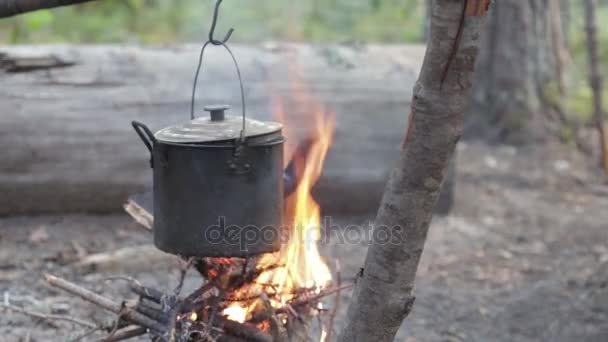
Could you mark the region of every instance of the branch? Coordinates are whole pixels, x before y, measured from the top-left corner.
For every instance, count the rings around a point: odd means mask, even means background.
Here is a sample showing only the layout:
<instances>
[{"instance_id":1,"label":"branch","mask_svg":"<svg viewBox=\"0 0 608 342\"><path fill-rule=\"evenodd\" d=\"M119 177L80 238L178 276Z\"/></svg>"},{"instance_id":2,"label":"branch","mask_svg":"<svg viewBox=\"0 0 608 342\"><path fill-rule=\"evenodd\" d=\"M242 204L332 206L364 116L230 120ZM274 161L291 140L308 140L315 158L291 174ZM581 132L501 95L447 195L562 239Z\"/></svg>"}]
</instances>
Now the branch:
<instances>
[{"instance_id":1,"label":"branch","mask_svg":"<svg viewBox=\"0 0 608 342\"><path fill-rule=\"evenodd\" d=\"M103 338L103 342L117 342L122 341L143 335L147 333L147 329L143 327L133 327L129 328L125 328L124 330L120 330L111 336L104 339Z\"/></svg>"},{"instance_id":2,"label":"branch","mask_svg":"<svg viewBox=\"0 0 608 342\"><path fill-rule=\"evenodd\" d=\"M4 303L0 304L0 308L1 307L11 311L17 312L34 318L41 319L47 321L56 321L60 320L69 322L92 329L96 329L100 327L92 322L82 320L74 317L62 315L58 315L48 314L37 312L31 311L9 304Z\"/></svg>"},{"instance_id":3,"label":"branch","mask_svg":"<svg viewBox=\"0 0 608 342\"><path fill-rule=\"evenodd\" d=\"M340 291L336 291L335 300L330 315L329 321L327 327L327 335L325 341L331 342L334 330L334 323L337 312L340 302ZM336 288L340 288L342 284L341 273L341 269L340 264L338 259L335 260L336 278Z\"/></svg>"},{"instance_id":4,"label":"branch","mask_svg":"<svg viewBox=\"0 0 608 342\"><path fill-rule=\"evenodd\" d=\"M39 10L65 6L88 2L94 0L0 0L0 18L5 18L25 13Z\"/></svg>"},{"instance_id":5,"label":"branch","mask_svg":"<svg viewBox=\"0 0 608 342\"><path fill-rule=\"evenodd\" d=\"M464 113L469 97L480 40L481 27L488 9L489 0L434 0L432 4L431 33L419 79L415 85L406 137L398 163L389 178L376 218L373 237L349 307L347 321L339 337L341 342L362 341L392 341L404 319L409 315L414 303L413 288L419 262L424 246L434 207L437 201L444 176L462 130Z\"/></svg>"},{"instance_id":6,"label":"branch","mask_svg":"<svg viewBox=\"0 0 608 342\"><path fill-rule=\"evenodd\" d=\"M163 334L166 328L156 321L127 307L125 307L120 303L115 302L111 300L79 286L56 276L46 275L46 280L50 285L61 289L94 304L95 304L109 311L119 315L125 320Z\"/></svg>"}]
</instances>

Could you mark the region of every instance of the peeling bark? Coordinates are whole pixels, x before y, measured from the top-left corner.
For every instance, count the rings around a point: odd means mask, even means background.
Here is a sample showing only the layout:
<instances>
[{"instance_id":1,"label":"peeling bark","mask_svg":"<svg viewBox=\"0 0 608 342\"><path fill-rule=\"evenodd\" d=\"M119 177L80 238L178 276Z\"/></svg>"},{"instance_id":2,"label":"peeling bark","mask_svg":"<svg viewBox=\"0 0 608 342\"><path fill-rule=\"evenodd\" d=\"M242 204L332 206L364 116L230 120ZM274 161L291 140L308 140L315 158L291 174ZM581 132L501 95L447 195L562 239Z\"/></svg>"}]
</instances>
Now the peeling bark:
<instances>
[{"instance_id":1,"label":"peeling bark","mask_svg":"<svg viewBox=\"0 0 608 342\"><path fill-rule=\"evenodd\" d=\"M412 293L416 273L434 208L451 157L462 130L464 112L468 102L479 45L479 37L489 1L478 0L434 0L432 9L431 34L419 79L415 85L411 109L412 114L404 146L397 165L391 173L376 219L373 240L369 248L363 270L357 278L357 285L348 312L347 322L340 335L339 341L392 341L402 322L412 309L414 301ZM450 65L445 76L444 68ZM461 23L465 24L460 31Z\"/></svg>"}]
</instances>

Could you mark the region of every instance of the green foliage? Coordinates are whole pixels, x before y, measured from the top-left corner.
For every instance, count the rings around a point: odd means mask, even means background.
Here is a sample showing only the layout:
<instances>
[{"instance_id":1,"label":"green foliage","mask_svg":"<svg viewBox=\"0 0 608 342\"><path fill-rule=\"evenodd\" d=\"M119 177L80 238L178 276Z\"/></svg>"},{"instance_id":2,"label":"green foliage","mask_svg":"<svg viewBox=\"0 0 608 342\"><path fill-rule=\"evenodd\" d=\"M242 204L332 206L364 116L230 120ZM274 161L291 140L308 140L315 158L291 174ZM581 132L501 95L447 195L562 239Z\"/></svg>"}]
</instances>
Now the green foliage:
<instances>
[{"instance_id":1,"label":"green foliage","mask_svg":"<svg viewBox=\"0 0 608 342\"><path fill-rule=\"evenodd\" d=\"M24 18L24 23L28 30L38 30L45 29L53 23L54 16L52 12L46 10L44 11L39 11L25 17Z\"/></svg>"},{"instance_id":2,"label":"green foliage","mask_svg":"<svg viewBox=\"0 0 608 342\"><path fill-rule=\"evenodd\" d=\"M563 98L555 91L553 95L560 103L566 114L573 118L583 122L588 122L592 120L593 110L593 103L592 90L589 84L588 50L585 27L586 24L582 5L579 0L570 0L571 16L571 20L569 28L569 45L573 65L569 68L568 73L570 80L570 84L567 95ZM600 69L604 79L604 83L608 86L608 41L608 25L603 24L608 22L608 1L602 1L596 13L597 19L597 31L599 47ZM605 86L603 90L603 103L604 108L608 108L608 88Z\"/></svg>"},{"instance_id":3,"label":"green foliage","mask_svg":"<svg viewBox=\"0 0 608 342\"><path fill-rule=\"evenodd\" d=\"M260 1L242 0L224 0L217 29L218 35L223 35L231 26L236 28L233 40L237 42L257 42L271 40L286 40L324 42L379 42L390 43L421 42L427 0L317 0L299 1L267 0ZM0 43L37 43L60 42L83 43L146 43L163 44L189 41L202 43L206 38L215 0L101 0L78 5L36 12L0 21ZM588 61L583 8L579 0L570 0L570 13L569 39L573 65L568 67L568 93L565 97L560 95L555 84L548 85L544 91L546 100L560 106L572 118L583 121L590 120L592 111L592 97L588 82ZM602 72L606 81L604 101L608 109L608 28L608 4L608 0L601 0L597 13L598 19L598 32Z\"/></svg>"},{"instance_id":4,"label":"green foliage","mask_svg":"<svg viewBox=\"0 0 608 342\"><path fill-rule=\"evenodd\" d=\"M218 31L222 33L232 26L236 28L235 41L252 42L287 39L325 42L358 41L404 42L409 41L420 41L424 16L424 0L312 0L299 2L276 0L253 1L245 0L227 0L223 2ZM0 43L35 43L58 42L89 43L139 42L150 43L166 43L203 40L206 35L215 0L101 0L84 4L31 13L17 17L0 21Z\"/></svg>"}]
</instances>

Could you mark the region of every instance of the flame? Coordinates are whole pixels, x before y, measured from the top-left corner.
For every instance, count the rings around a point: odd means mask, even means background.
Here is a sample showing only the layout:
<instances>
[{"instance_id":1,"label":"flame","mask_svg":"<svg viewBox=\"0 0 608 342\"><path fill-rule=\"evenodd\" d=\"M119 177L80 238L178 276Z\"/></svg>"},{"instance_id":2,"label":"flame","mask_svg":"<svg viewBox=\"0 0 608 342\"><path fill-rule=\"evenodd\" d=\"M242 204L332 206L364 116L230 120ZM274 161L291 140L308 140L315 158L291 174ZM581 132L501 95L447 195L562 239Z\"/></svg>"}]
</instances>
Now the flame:
<instances>
[{"instance_id":1,"label":"flame","mask_svg":"<svg viewBox=\"0 0 608 342\"><path fill-rule=\"evenodd\" d=\"M304 288L319 291L330 284L332 277L329 268L319 253L317 245L321 233L320 229L321 217L320 208L311 195L311 190L321 174L326 155L332 142L335 125L333 113L327 112L322 105L313 99L300 77L290 78L290 84L294 90L295 107L307 113L306 122L313 122L312 132L307 135L313 139L309 152L301 166L303 168L301 180L295 192L286 199L286 224L290 231L289 239L279 252L262 256L257 265L261 268L279 264L285 266L270 269L260 274L253 285L239 292L238 296L248 296L270 290L262 284L272 284L272 291L278 294L271 302L272 306L278 308L289 302L294 297L294 290ZM248 305L236 302L226 308L222 313L230 319L243 323L259 303L254 301ZM275 118L284 123L284 134L289 142L293 136L283 104L284 100L277 96L273 100L273 113ZM293 141L285 146L288 152L293 151L294 146ZM290 68L290 76L295 75Z\"/></svg>"},{"instance_id":2,"label":"flame","mask_svg":"<svg viewBox=\"0 0 608 342\"><path fill-rule=\"evenodd\" d=\"M245 322L248 311L244 308L238 305L233 305L223 310L223 314L229 318L230 319L239 322Z\"/></svg>"}]
</instances>

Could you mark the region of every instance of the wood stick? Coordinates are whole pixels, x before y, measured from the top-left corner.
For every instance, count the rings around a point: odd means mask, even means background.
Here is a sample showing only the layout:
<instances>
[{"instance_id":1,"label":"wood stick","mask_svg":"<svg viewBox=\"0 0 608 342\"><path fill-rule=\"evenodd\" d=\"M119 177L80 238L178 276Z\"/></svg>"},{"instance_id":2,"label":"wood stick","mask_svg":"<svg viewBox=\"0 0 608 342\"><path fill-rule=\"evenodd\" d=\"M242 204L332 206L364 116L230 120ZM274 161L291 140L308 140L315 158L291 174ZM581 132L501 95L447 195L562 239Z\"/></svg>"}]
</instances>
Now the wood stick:
<instances>
[{"instance_id":1,"label":"wood stick","mask_svg":"<svg viewBox=\"0 0 608 342\"><path fill-rule=\"evenodd\" d=\"M147 329L143 327L132 327L130 328L126 328L123 330L118 331L112 336L104 338L99 342L117 342L122 341L143 335L147 333Z\"/></svg>"},{"instance_id":2,"label":"wood stick","mask_svg":"<svg viewBox=\"0 0 608 342\"><path fill-rule=\"evenodd\" d=\"M41 319L47 321L56 321L60 320L69 322L89 328L93 329L100 327L94 323L78 319L74 317L62 315L58 315L48 314L37 312L27 310L10 304L2 303L0 306L8 310L16 312L35 318Z\"/></svg>"},{"instance_id":3,"label":"wood stick","mask_svg":"<svg viewBox=\"0 0 608 342\"><path fill-rule=\"evenodd\" d=\"M156 303L160 304L164 294L162 292L155 289L144 286L140 283L136 281L130 282L130 287L133 292L137 294L143 298L150 300Z\"/></svg>"},{"instance_id":4,"label":"wood stick","mask_svg":"<svg viewBox=\"0 0 608 342\"><path fill-rule=\"evenodd\" d=\"M221 335L215 340L218 342L248 342L248 340L241 338L233 336L227 335Z\"/></svg>"},{"instance_id":5,"label":"wood stick","mask_svg":"<svg viewBox=\"0 0 608 342\"><path fill-rule=\"evenodd\" d=\"M276 314L292 314L293 316L297 316L297 312L292 308L294 307L306 305L310 304L334 293L347 289L351 288L355 285L351 283L352 284L346 284L320 293L314 296L294 301L294 302L287 305L285 307L279 308L275 310ZM269 318L268 312L264 312L254 315L248 322L257 323L264 321Z\"/></svg>"},{"instance_id":6,"label":"wood stick","mask_svg":"<svg viewBox=\"0 0 608 342\"><path fill-rule=\"evenodd\" d=\"M354 286L354 282L350 284L346 284L320 293L314 296L296 301L290 304L294 307L304 305L312 303L332 294L340 292L342 290L351 288Z\"/></svg>"},{"instance_id":7,"label":"wood stick","mask_svg":"<svg viewBox=\"0 0 608 342\"><path fill-rule=\"evenodd\" d=\"M51 275L45 275L46 280L50 285L61 289L74 295L79 297L84 300L97 305L113 313L121 315L121 318L155 331L158 332L163 333L167 330L162 324L150 318L131 309L123 307L121 304L113 301L61 278Z\"/></svg>"},{"instance_id":8,"label":"wood stick","mask_svg":"<svg viewBox=\"0 0 608 342\"><path fill-rule=\"evenodd\" d=\"M287 338L287 335L282 324L276 314L275 310L272 305L268 297L264 292L260 297L264 305L265 309L268 314L269 318L268 318L270 325L271 335L274 342L285 342Z\"/></svg>"},{"instance_id":9,"label":"wood stick","mask_svg":"<svg viewBox=\"0 0 608 342\"><path fill-rule=\"evenodd\" d=\"M237 337L243 338L249 341L256 342L273 342L272 338L268 335L264 333L254 326L253 325L245 324L230 320L223 316L219 315L215 318L218 322L218 326L222 327L227 334Z\"/></svg>"},{"instance_id":10,"label":"wood stick","mask_svg":"<svg viewBox=\"0 0 608 342\"><path fill-rule=\"evenodd\" d=\"M140 300L135 302L133 301L127 301L125 305L131 309L136 311L154 320L164 324L168 324L169 320L169 315L163 312L160 308L156 308L147 303Z\"/></svg>"},{"instance_id":11,"label":"wood stick","mask_svg":"<svg viewBox=\"0 0 608 342\"><path fill-rule=\"evenodd\" d=\"M340 289L336 293L334 304L330 313L330 315L327 329L328 329L325 341L331 342L334 328L334 323L337 312L340 302ZM339 289L341 285L341 273L340 264L338 259L335 260L336 274L336 285Z\"/></svg>"}]
</instances>

